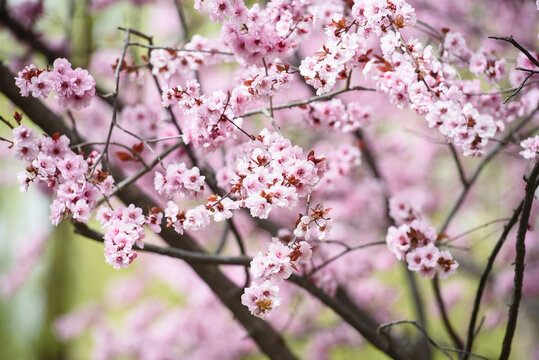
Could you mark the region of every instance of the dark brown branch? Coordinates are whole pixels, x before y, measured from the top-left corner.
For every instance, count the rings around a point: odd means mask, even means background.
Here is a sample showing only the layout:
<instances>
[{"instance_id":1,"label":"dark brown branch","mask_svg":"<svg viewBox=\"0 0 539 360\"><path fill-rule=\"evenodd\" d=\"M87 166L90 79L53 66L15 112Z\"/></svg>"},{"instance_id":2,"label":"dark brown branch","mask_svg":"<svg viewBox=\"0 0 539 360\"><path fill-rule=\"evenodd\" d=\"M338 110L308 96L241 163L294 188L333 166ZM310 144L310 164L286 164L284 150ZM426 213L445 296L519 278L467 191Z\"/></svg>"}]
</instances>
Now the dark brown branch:
<instances>
[{"instance_id":1,"label":"dark brown branch","mask_svg":"<svg viewBox=\"0 0 539 360\"><path fill-rule=\"evenodd\" d=\"M499 359L504 360L508 359L511 351L511 347L518 316L520 301L522 297L522 290L524 275L526 247L525 246L525 238L529 227L528 223L539 174L539 160L537 160L532 171L526 181L525 196L522 208L522 213L518 228L515 247L516 251L513 290L508 313L508 320L501 353Z\"/></svg>"},{"instance_id":2,"label":"dark brown branch","mask_svg":"<svg viewBox=\"0 0 539 360\"><path fill-rule=\"evenodd\" d=\"M530 72L524 79L521 83L519 87L506 98L503 103L506 104L522 90L526 83L534 74L533 72Z\"/></svg>"},{"instance_id":3,"label":"dark brown branch","mask_svg":"<svg viewBox=\"0 0 539 360\"><path fill-rule=\"evenodd\" d=\"M7 11L0 11L0 23L4 25L20 40L28 45L31 49L44 55L48 62L52 64L56 58L67 58L69 54L66 49L51 49L49 45L42 41L40 34L35 33L33 30L26 28L9 15Z\"/></svg>"}]
</instances>

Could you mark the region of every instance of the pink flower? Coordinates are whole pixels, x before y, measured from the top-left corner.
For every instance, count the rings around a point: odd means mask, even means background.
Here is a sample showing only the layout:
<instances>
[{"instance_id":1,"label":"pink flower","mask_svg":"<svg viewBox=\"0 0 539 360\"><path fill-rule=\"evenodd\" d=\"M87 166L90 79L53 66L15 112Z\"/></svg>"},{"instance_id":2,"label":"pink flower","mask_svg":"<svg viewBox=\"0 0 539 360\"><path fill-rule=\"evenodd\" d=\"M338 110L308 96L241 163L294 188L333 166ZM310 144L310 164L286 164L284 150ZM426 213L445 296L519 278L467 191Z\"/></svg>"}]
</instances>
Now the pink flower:
<instances>
[{"instance_id":1,"label":"pink flower","mask_svg":"<svg viewBox=\"0 0 539 360\"><path fill-rule=\"evenodd\" d=\"M37 156L39 151L37 143L37 138L35 130L26 128L26 126L22 125L21 126L14 128L12 132L13 138L13 150L17 158L28 161L33 160Z\"/></svg>"},{"instance_id":2,"label":"pink flower","mask_svg":"<svg viewBox=\"0 0 539 360\"><path fill-rule=\"evenodd\" d=\"M538 158L539 154L539 135L537 135L524 140L520 143L520 145L524 150L518 153L526 159L529 159L534 161Z\"/></svg>"},{"instance_id":3,"label":"pink flower","mask_svg":"<svg viewBox=\"0 0 539 360\"><path fill-rule=\"evenodd\" d=\"M163 217L163 213L160 211L155 210L157 211L151 211L147 216L145 222L149 229L154 232L156 233L160 233L161 231L161 224Z\"/></svg>"},{"instance_id":4,"label":"pink flower","mask_svg":"<svg viewBox=\"0 0 539 360\"><path fill-rule=\"evenodd\" d=\"M483 74L487 67L487 61L485 57L482 52L477 52L472 55L470 59L470 64L469 68L472 73L479 76Z\"/></svg>"},{"instance_id":5,"label":"pink flower","mask_svg":"<svg viewBox=\"0 0 539 360\"><path fill-rule=\"evenodd\" d=\"M55 91L55 82L53 76L50 72L44 71L39 76L31 78L31 85L32 96L37 98L40 97L47 98L51 92Z\"/></svg>"},{"instance_id":6,"label":"pink flower","mask_svg":"<svg viewBox=\"0 0 539 360\"><path fill-rule=\"evenodd\" d=\"M207 0L207 8L210 15L210 19L213 21L223 21L227 17L231 16L233 10L228 0Z\"/></svg>"},{"instance_id":7,"label":"pink flower","mask_svg":"<svg viewBox=\"0 0 539 360\"><path fill-rule=\"evenodd\" d=\"M208 211L202 204L192 209L187 210L185 216L185 220L182 226L187 230L196 231L206 227L210 224L210 216Z\"/></svg>"},{"instance_id":8,"label":"pink flower","mask_svg":"<svg viewBox=\"0 0 539 360\"><path fill-rule=\"evenodd\" d=\"M245 206L249 209L252 216L258 217L262 219L267 219L271 210L271 205L267 201L267 199L258 194L254 194L250 196L245 200Z\"/></svg>"},{"instance_id":9,"label":"pink flower","mask_svg":"<svg viewBox=\"0 0 539 360\"><path fill-rule=\"evenodd\" d=\"M263 319L265 319L268 313L281 305L281 299L278 295L279 290L279 286L272 285L270 281L266 281L260 284L254 282L250 287L246 288L244 293L241 297L242 304L248 307L249 311L254 315Z\"/></svg>"},{"instance_id":10,"label":"pink flower","mask_svg":"<svg viewBox=\"0 0 539 360\"><path fill-rule=\"evenodd\" d=\"M438 249L434 244L430 243L428 245L414 249L415 250L409 252L406 256L406 260L408 264L408 269L411 271L419 272L422 277L426 276L430 278L434 277L437 268L438 260L440 256L440 253Z\"/></svg>"},{"instance_id":11,"label":"pink flower","mask_svg":"<svg viewBox=\"0 0 539 360\"><path fill-rule=\"evenodd\" d=\"M441 279L445 279L456 272L459 265L454 259L453 261L452 255L447 251L440 251L438 261L437 260L439 271L439 275Z\"/></svg>"},{"instance_id":12,"label":"pink flower","mask_svg":"<svg viewBox=\"0 0 539 360\"><path fill-rule=\"evenodd\" d=\"M39 176L41 180L46 181L53 177L56 173L56 167L53 158L40 152L37 157L38 158L32 161L32 166L37 169Z\"/></svg>"},{"instance_id":13,"label":"pink flower","mask_svg":"<svg viewBox=\"0 0 539 360\"><path fill-rule=\"evenodd\" d=\"M403 225L398 228L393 226L389 227L388 232L386 238L386 243L390 252L396 256L398 260L402 260L405 256L408 251L411 247L411 242L407 234L409 227L408 225Z\"/></svg>"}]
</instances>

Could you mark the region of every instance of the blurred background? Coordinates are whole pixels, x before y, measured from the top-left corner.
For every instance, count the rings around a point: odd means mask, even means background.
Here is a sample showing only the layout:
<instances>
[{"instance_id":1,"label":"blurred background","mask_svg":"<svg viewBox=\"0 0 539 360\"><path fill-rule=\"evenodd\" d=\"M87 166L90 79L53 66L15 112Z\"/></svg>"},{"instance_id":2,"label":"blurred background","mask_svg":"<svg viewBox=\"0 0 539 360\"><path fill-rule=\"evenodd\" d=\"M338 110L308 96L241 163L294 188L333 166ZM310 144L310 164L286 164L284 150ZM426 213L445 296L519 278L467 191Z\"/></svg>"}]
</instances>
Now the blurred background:
<instances>
[{"instance_id":1,"label":"blurred background","mask_svg":"<svg viewBox=\"0 0 539 360\"><path fill-rule=\"evenodd\" d=\"M12 158L5 143L0 142L0 332L0 359L74 359L115 358L112 349L102 345L113 338L102 328L87 329L88 324L105 319L119 328L123 326L126 313L135 318L132 308L144 310L178 306L202 317L205 322L217 321L226 324L216 328L223 329L234 321L225 310L218 308L205 315L201 314L202 308L190 308L191 303L184 293L195 290L202 302L215 303L191 274L183 264L171 264L170 260L146 254L129 268L116 271L104 261L102 244L75 235L71 225L65 222L55 229L48 221L50 198L45 190L33 185L27 195L19 193L16 175L23 165ZM71 46L73 64L89 69L112 65L122 46L123 34L115 29L119 26L130 27L154 35L154 43L163 45L176 44L182 40L181 24L173 0L96 0L46 0L42 2L43 14L33 28L53 47ZM468 34L470 47L477 45L488 35L515 35L530 49L537 45L537 14L534 1L418 1L409 1L418 11L418 17L439 27L445 24ZM518 151L513 150L484 173L476 188L489 190L475 193L457 221L458 233L494 219L507 217L520 193L520 178L527 170L526 164L508 165ZM474 264L475 259L482 265L504 223L498 223L477 230L462 240L461 246L474 245L467 252L469 266L443 285L454 324L463 333L467 325L471 299L476 288L478 268ZM311 359L313 346L325 346L331 359L384 359L383 355L359 339L344 332L345 341L333 337L332 330L340 322L333 314L313 305L318 313L317 325L321 330L311 337L307 328L295 336L293 327L285 335L300 358ZM526 310L520 318L513 359L539 359L539 332L537 328L537 297L526 297ZM495 305L491 310L487 306L485 322L476 344L478 353L494 357L504 334L505 298L497 302L496 292L490 292L487 301ZM427 183L438 190L438 203L448 204L454 199L458 183L450 157L437 151L428 160L431 171ZM15 71L32 62L46 64L45 58L30 56L27 48L6 29L0 26L0 59ZM244 334L237 327L217 343L218 334L211 334L207 328L196 329L191 318L183 327L160 329L161 333L180 336L198 331L207 335L207 343L201 342L200 347L226 348L227 341L241 341ZM398 289L377 300L387 313L398 313L390 319L414 317L407 289ZM193 1L182 1L189 24L189 36L199 33L210 37L218 32L220 25L207 20L206 15L193 10ZM377 111L376 120L390 120L398 123L409 118L419 131L427 132L424 121L407 111L388 109ZM375 273L376 280L395 290L404 280L403 272L396 266ZM428 139L408 131L405 139L417 153L432 146ZM433 315L429 322L433 337L445 337L433 303L429 301L426 306ZM239 347L237 358L262 358L249 342ZM16 108L0 95L0 115L10 120ZM369 131L387 140L391 137L388 124L372 126ZM439 206L430 215L434 223L440 223L447 207ZM422 278L419 285L425 295L432 296L429 282ZM160 278L154 274L164 268L174 270L168 278ZM24 1L0 0L8 8L18 7ZM112 77L98 75L102 83L112 90ZM299 143L309 143L311 138L294 131ZM476 159L464 159L465 166L470 170L477 163ZM76 316L57 323L59 316L75 312ZM221 88L206 76L207 88ZM0 136L9 137L9 129L0 126ZM185 274L185 284L177 284L177 274ZM305 44L305 54L320 45ZM133 59L144 52L133 49ZM416 330L406 328L404 332L415 335ZM446 358L442 353L436 353L434 359ZM510 268L508 261L498 273ZM292 297L302 304L301 295ZM295 301L289 301L293 313ZM126 345L116 342L109 347ZM374 104L384 104L382 100L375 100ZM220 317L213 317L213 311L218 312ZM393 154L389 146L385 154ZM206 357L219 359L217 354ZM313 315L308 311L303 316Z\"/></svg>"}]
</instances>

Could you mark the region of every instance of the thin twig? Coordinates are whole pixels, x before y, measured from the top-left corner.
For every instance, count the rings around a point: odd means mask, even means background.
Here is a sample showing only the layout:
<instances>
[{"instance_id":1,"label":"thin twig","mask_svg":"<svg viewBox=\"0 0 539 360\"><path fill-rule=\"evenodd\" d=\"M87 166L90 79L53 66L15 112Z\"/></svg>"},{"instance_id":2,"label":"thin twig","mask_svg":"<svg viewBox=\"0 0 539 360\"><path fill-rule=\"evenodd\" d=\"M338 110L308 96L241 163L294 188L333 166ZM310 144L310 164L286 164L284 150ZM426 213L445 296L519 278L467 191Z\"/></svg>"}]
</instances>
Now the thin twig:
<instances>
[{"instance_id":1,"label":"thin twig","mask_svg":"<svg viewBox=\"0 0 539 360\"><path fill-rule=\"evenodd\" d=\"M503 218L501 219L496 219L483 224L472 228L450 238L447 238L446 240L439 243L442 246L446 246L447 244L456 240L471 233L484 228L495 223L501 222L508 221L511 219L509 218Z\"/></svg>"},{"instance_id":2,"label":"thin twig","mask_svg":"<svg viewBox=\"0 0 539 360\"><path fill-rule=\"evenodd\" d=\"M451 154L455 162L458 172L460 180L463 186L467 186L467 181L464 169L455 148L453 144L449 143L449 146Z\"/></svg>"},{"instance_id":3,"label":"thin twig","mask_svg":"<svg viewBox=\"0 0 539 360\"><path fill-rule=\"evenodd\" d=\"M163 247L147 243L141 248L135 245L133 248L136 250L159 254L188 261L210 264L233 265L238 265L246 267L250 264L251 258L244 256L225 256L191 251L170 247ZM75 232L88 238L102 243L104 235L90 228L86 225L81 223L74 223L75 228Z\"/></svg>"},{"instance_id":4,"label":"thin twig","mask_svg":"<svg viewBox=\"0 0 539 360\"><path fill-rule=\"evenodd\" d=\"M292 101L284 104L278 105L273 106L273 110L278 110L306 105L313 102L329 100L338 95L351 91L371 91L375 92L377 89L360 86L355 86L350 88L345 88L328 93L323 95L315 96L306 100ZM266 108L260 108L245 112L241 117L246 117L255 115L259 114L263 114L269 110Z\"/></svg>"},{"instance_id":5,"label":"thin twig","mask_svg":"<svg viewBox=\"0 0 539 360\"><path fill-rule=\"evenodd\" d=\"M154 156L158 161L163 169L166 169L160 157L159 156L152 147L148 144L146 140L140 136L128 130L123 127L118 123L116 123L116 127L120 130L129 135L135 138L144 144L145 147L149 149L149 150Z\"/></svg>"},{"instance_id":6,"label":"thin twig","mask_svg":"<svg viewBox=\"0 0 539 360\"><path fill-rule=\"evenodd\" d=\"M439 349L451 360L453 359L449 353L429 336L425 329L415 320L396 320L398 321L393 321L380 324L377 329L379 333L386 329L395 325L402 324L410 324L416 327L426 338L430 344Z\"/></svg>"},{"instance_id":7,"label":"thin twig","mask_svg":"<svg viewBox=\"0 0 539 360\"><path fill-rule=\"evenodd\" d=\"M521 51L535 66L539 67L539 60L538 60L532 56L529 52L516 41L514 39L512 35L508 37L503 37L489 36L488 38L492 39L505 41L510 43L515 47Z\"/></svg>"},{"instance_id":8,"label":"thin twig","mask_svg":"<svg viewBox=\"0 0 539 360\"><path fill-rule=\"evenodd\" d=\"M521 83L519 87L512 93L511 93L509 97L505 99L503 103L506 104L521 91L525 84L526 84L527 80L531 78L534 74L535 73L530 72Z\"/></svg>"},{"instance_id":9,"label":"thin twig","mask_svg":"<svg viewBox=\"0 0 539 360\"><path fill-rule=\"evenodd\" d=\"M315 273L333 262L343 256L353 251L369 247L381 245L385 245L387 243L384 241L374 241L376 242L371 242L347 248L339 253L329 258L319 265L315 267L309 272L304 276L309 277Z\"/></svg>"},{"instance_id":10,"label":"thin twig","mask_svg":"<svg viewBox=\"0 0 539 360\"><path fill-rule=\"evenodd\" d=\"M140 178L150 171L154 167L159 163L159 159L155 158L148 164L147 168L145 168L140 170L136 173L124 179L120 182L118 184L111 194L110 196L112 196L119 192L126 187L135 182ZM175 144L171 146L161 153L159 156L162 159L167 156L179 147L183 143L180 141ZM99 199L98 204L102 202L105 199Z\"/></svg>"},{"instance_id":11,"label":"thin twig","mask_svg":"<svg viewBox=\"0 0 539 360\"><path fill-rule=\"evenodd\" d=\"M272 125L278 134L281 135L281 131L275 120L274 114L273 101L273 96L270 95L269 98L269 113ZM267 77L268 75L268 68L265 60L263 57L263 64L265 69L265 73Z\"/></svg>"},{"instance_id":12,"label":"thin twig","mask_svg":"<svg viewBox=\"0 0 539 360\"><path fill-rule=\"evenodd\" d=\"M1 121L5 124L12 130L14 129L14 126L2 116L0 114L0 121Z\"/></svg>"},{"instance_id":13,"label":"thin twig","mask_svg":"<svg viewBox=\"0 0 539 360\"><path fill-rule=\"evenodd\" d=\"M163 46L149 45L138 42L130 42L129 45L131 46L135 46L153 50L164 50L176 52L183 52L200 53L204 53L216 55L222 55L233 56L234 54L230 52L226 52L217 50L215 50L193 49L179 48Z\"/></svg>"},{"instance_id":14,"label":"thin twig","mask_svg":"<svg viewBox=\"0 0 539 360\"><path fill-rule=\"evenodd\" d=\"M130 37L131 31L132 30L128 29L126 31L124 43L121 55L116 66L115 73L115 85L112 117L107 135L105 147L103 151L96 160L90 172L88 177L92 177L91 176L103 158L103 156L107 156L107 164L108 162L108 149L114 127L116 123L117 114L118 110L118 98L120 74L120 70L126 54Z\"/></svg>"}]
</instances>

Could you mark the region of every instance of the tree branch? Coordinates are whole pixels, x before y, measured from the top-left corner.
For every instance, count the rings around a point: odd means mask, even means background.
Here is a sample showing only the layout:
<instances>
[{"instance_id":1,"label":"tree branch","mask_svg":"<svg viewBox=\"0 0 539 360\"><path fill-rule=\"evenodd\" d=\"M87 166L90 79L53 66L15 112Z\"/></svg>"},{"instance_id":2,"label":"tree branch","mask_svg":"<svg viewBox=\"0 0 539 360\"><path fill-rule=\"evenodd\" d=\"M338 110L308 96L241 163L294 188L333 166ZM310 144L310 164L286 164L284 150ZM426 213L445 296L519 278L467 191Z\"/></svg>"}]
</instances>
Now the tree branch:
<instances>
[{"instance_id":1,"label":"tree branch","mask_svg":"<svg viewBox=\"0 0 539 360\"><path fill-rule=\"evenodd\" d=\"M511 350L511 346L516 326L518 316L520 301L522 297L522 290L524 275L526 247L525 246L525 238L529 227L528 223L539 174L539 160L537 160L532 171L526 181L525 196L523 203L521 216L517 233L515 249L516 249L515 264L515 272L514 277L513 290L508 313L508 320L501 353L499 359L504 360L508 360Z\"/></svg>"},{"instance_id":2,"label":"tree branch","mask_svg":"<svg viewBox=\"0 0 539 360\"><path fill-rule=\"evenodd\" d=\"M151 244L145 243L143 249L135 245L134 249L141 251L158 254L194 262L208 264L231 265L249 266L252 259L247 256L227 256L203 253L199 252L189 251L171 247L163 247ZM76 233L93 240L103 243L103 237L104 235L90 228L85 224L76 222L72 222Z\"/></svg>"}]
</instances>

